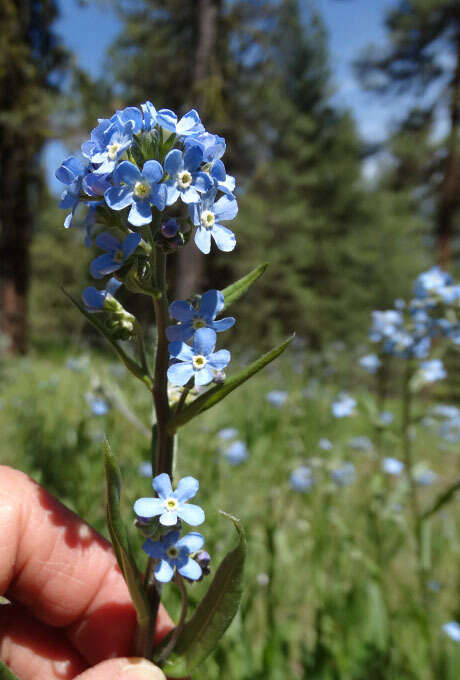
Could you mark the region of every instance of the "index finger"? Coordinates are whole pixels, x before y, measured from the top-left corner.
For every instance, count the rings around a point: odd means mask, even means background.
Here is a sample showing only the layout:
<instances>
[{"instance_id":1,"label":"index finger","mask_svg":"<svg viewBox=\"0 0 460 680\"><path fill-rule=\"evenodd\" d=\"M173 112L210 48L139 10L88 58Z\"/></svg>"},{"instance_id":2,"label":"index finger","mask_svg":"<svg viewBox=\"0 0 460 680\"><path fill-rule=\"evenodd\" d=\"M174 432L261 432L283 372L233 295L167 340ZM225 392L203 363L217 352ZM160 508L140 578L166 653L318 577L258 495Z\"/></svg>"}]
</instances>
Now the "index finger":
<instances>
[{"instance_id":1,"label":"index finger","mask_svg":"<svg viewBox=\"0 0 460 680\"><path fill-rule=\"evenodd\" d=\"M91 663L112 657L130 655L136 624L136 615L126 586L109 543L29 477L9 467L0 466L0 534L2 538L0 546L0 591L29 608L37 618L52 626L65 628L76 649ZM160 639L173 627L165 611L161 609L155 638Z\"/></svg>"}]
</instances>

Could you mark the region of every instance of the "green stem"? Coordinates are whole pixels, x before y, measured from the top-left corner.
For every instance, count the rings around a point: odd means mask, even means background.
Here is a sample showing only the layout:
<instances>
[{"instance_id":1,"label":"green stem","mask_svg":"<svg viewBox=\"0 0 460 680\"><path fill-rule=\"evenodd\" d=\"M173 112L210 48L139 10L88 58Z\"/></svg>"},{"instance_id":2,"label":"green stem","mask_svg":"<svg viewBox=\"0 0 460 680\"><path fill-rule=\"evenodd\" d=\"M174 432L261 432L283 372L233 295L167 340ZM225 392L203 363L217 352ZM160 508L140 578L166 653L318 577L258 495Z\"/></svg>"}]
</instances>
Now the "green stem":
<instances>
[{"instance_id":1,"label":"green stem","mask_svg":"<svg viewBox=\"0 0 460 680\"><path fill-rule=\"evenodd\" d=\"M144 584L150 605L150 612L149 623L143 651L143 656L149 660L153 660L153 655L154 635L161 597L162 586L156 580L154 574L156 563L152 558L149 558L146 570Z\"/></svg>"},{"instance_id":2,"label":"green stem","mask_svg":"<svg viewBox=\"0 0 460 680\"><path fill-rule=\"evenodd\" d=\"M177 625L173 631L170 639L163 651L160 657L156 661L157 665L161 667L165 662L174 649L176 644L183 629L186 617L188 606L187 592L181 575L176 571L174 579L175 583L179 586L181 593L182 604L180 617Z\"/></svg>"}]
</instances>

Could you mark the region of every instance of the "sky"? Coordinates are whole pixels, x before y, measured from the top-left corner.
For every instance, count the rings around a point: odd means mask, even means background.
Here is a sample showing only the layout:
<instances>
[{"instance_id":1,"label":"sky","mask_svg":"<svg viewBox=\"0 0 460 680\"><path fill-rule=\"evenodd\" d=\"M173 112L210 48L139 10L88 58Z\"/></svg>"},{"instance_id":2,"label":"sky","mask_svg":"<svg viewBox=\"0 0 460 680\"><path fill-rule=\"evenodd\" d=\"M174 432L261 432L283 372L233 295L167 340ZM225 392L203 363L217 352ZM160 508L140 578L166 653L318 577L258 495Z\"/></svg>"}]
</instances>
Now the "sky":
<instances>
[{"instance_id":1,"label":"sky","mask_svg":"<svg viewBox=\"0 0 460 680\"><path fill-rule=\"evenodd\" d=\"M333 78L334 93L331 99L335 104L352 110L361 136L366 140L383 140L390 129L411 103L411 99L383 102L360 89L353 73L352 62L369 43L382 44L385 40L384 19L387 11L395 2L391 0L312 0L324 19L329 36L330 61ZM119 31L120 24L108 0L101 6L91 5L83 8L74 0L59 0L61 15L56 24L56 30L67 47L73 51L79 65L95 76L102 76L105 52ZM58 183L54 182L52 169L60 162L65 151L60 144L51 141L44 156L51 188L57 191ZM375 170L375 161L370 161L365 168L365 174L371 177ZM306 4L310 5L310 0L299 0Z\"/></svg>"}]
</instances>

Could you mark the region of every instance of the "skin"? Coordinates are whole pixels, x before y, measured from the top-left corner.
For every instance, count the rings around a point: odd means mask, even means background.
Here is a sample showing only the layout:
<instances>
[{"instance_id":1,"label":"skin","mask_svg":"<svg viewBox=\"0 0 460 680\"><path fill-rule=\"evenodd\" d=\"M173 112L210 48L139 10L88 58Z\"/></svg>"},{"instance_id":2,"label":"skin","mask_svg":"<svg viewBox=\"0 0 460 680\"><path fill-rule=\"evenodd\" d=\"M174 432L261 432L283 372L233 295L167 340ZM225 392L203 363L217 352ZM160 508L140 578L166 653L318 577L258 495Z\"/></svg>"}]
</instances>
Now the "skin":
<instances>
[{"instance_id":1,"label":"skin","mask_svg":"<svg viewBox=\"0 0 460 680\"><path fill-rule=\"evenodd\" d=\"M129 657L136 625L136 616L124 581L109 543L38 484L22 473L6 466L0 466L0 593L12 601L12 605L0 606L0 657L21 680L127 680L165 678L160 670L147 662ZM155 636L156 643L171 629L172 623L165 610L161 609Z\"/></svg>"}]
</instances>

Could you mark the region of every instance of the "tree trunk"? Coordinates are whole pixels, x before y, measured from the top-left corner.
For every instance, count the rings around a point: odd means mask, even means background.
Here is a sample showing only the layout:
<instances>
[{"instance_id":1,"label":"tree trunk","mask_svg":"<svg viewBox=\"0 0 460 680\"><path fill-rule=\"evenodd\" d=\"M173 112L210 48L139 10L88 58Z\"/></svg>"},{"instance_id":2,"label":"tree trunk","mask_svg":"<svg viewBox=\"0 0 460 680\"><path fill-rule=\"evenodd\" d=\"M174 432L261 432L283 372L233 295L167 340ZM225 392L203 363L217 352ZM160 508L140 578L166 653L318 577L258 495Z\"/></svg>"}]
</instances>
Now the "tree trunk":
<instances>
[{"instance_id":1,"label":"tree trunk","mask_svg":"<svg viewBox=\"0 0 460 680\"><path fill-rule=\"evenodd\" d=\"M9 340L9 352L16 354L24 354L27 349L27 295L29 280L29 249L31 233L30 192L32 159L26 147L26 140L9 136L10 140L2 139L0 162L1 171L0 178L0 281L1 331Z\"/></svg>"},{"instance_id":2,"label":"tree trunk","mask_svg":"<svg viewBox=\"0 0 460 680\"><path fill-rule=\"evenodd\" d=\"M216 67L214 57L217 43L218 25L221 9L221 0L196 0L197 24L197 44L195 60L193 95L193 100L201 116L204 117L210 113L207 95L207 87ZM178 259L176 289L177 298L185 298L197 292L200 288L203 282L205 271L205 258L195 245L192 237L187 245L179 250Z\"/></svg>"},{"instance_id":3,"label":"tree trunk","mask_svg":"<svg viewBox=\"0 0 460 680\"><path fill-rule=\"evenodd\" d=\"M458 140L460 116L460 33L457 38L457 58L456 67L451 86L450 115L450 129L447 154L440 198L437 229L439 260L441 267L445 269L449 267L452 255L451 246L454 229L455 210L458 202Z\"/></svg>"}]
</instances>

